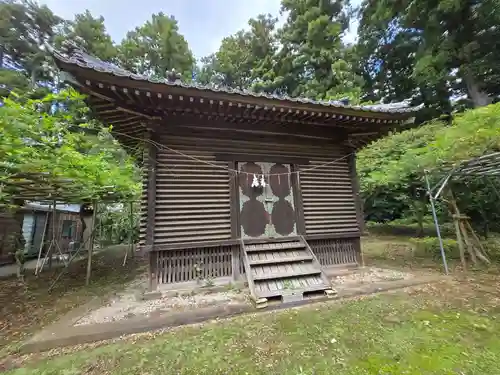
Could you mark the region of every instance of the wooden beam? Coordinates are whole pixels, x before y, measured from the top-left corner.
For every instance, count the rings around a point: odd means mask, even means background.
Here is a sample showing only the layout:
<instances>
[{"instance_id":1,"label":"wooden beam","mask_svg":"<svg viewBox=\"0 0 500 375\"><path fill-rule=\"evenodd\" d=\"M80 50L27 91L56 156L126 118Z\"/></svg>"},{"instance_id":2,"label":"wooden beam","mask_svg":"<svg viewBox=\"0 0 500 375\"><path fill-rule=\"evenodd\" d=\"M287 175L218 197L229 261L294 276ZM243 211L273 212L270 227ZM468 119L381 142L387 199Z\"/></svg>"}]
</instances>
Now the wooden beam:
<instances>
[{"instance_id":1,"label":"wooden beam","mask_svg":"<svg viewBox=\"0 0 500 375\"><path fill-rule=\"evenodd\" d=\"M261 142L266 139L269 140L278 140L282 143L289 144L306 144L305 139L291 136L280 136L280 137L269 135L270 136L254 134L241 133L230 131L212 131L201 129L195 129L177 128L172 127L172 128L162 128L162 134L174 136L189 137L201 138L239 140ZM313 140L309 140L310 143L314 143L316 145L323 145L326 147L339 143L331 139L315 139Z\"/></svg>"},{"instance_id":2,"label":"wooden beam","mask_svg":"<svg viewBox=\"0 0 500 375\"><path fill-rule=\"evenodd\" d=\"M220 153L216 153L215 156L216 160L225 161L251 162L269 162L285 164L298 164L302 165L309 164L309 160L307 158L293 157L286 157L273 155L263 154L254 154Z\"/></svg>"},{"instance_id":3,"label":"wooden beam","mask_svg":"<svg viewBox=\"0 0 500 375\"><path fill-rule=\"evenodd\" d=\"M360 237L361 233L357 232L346 232L344 233L337 233L321 234L305 235L306 240L317 240L336 239L355 239Z\"/></svg>"},{"instance_id":4,"label":"wooden beam","mask_svg":"<svg viewBox=\"0 0 500 375\"><path fill-rule=\"evenodd\" d=\"M347 139L347 132L341 128L311 125L302 123L298 124L294 123L276 123L276 119L258 119L254 121L250 120L234 124L233 122L223 120L207 121L194 116L187 115L179 117L175 122L168 120L168 126L179 128L189 128L204 129L220 131L230 130L231 131L262 133L267 133L271 135L281 135L292 136L300 138L308 138L331 139L339 141ZM221 113L219 117L225 117Z\"/></svg>"},{"instance_id":5,"label":"wooden beam","mask_svg":"<svg viewBox=\"0 0 500 375\"><path fill-rule=\"evenodd\" d=\"M210 241L184 242L178 243L164 244L160 244L156 245L152 250L154 252L167 251L171 251L187 249L205 248L212 247L228 246L237 245L240 243L240 239L226 239L228 240Z\"/></svg>"}]
</instances>

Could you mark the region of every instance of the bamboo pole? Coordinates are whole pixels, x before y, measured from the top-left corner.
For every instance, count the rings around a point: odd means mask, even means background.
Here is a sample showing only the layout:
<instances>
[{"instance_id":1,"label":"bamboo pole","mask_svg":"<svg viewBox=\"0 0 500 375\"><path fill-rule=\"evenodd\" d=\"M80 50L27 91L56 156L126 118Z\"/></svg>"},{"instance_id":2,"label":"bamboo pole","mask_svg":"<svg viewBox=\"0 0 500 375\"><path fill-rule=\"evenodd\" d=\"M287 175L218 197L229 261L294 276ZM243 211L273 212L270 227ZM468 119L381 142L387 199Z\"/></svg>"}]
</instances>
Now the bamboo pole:
<instances>
[{"instance_id":1,"label":"bamboo pole","mask_svg":"<svg viewBox=\"0 0 500 375\"><path fill-rule=\"evenodd\" d=\"M462 265L464 272L467 271L467 267L465 257L465 252L464 245L459 224L459 218L455 215L453 215L454 223L456 233L458 248L459 246L460 257Z\"/></svg>"},{"instance_id":2,"label":"bamboo pole","mask_svg":"<svg viewBox=\"0 0 500 375\"><path fill-rule=\"evenodd\" d=\"M38 257L35 269L35 275L38 275L38 272L42 270L45 262L45 256L41 266L40 265L41 254L43 249L43 245L45 240L46 233L48 228L49 216L49 212L46 212L44 227L43 231L41 241L39 248ZM50 211L51 206L49 204L49 211ZM35 219L36 221L36 216ZM36 231L36 226L35 229Z\"/></svg>"},{"instance_id":3,"label":"bamboo pole","mask_svg":"<svg viewBox=\"0 0 500 375\"><path fill-rule=\"evenodd\" d=\"M56 237L56 215L57 211L56 204L56 200L53 201L52 222L52 238L51 245L49 248L47 256L48 256L49 266L49 270L52 269L52 261L53 261L52 257L53 250L56 245L57 242Z\"/></svg>"},{"instance_id":4,"label":"bamboo pole","mask_svg":"<svg viewBox=\"0 0 500 375\"><path fill-rule=\"evenodd\" d=\"M91 230L91 234L84 242L82 242L76 252L72 255L63 269L52 283L48 290L49 294L60 278L68 269L71 264L77 257L80 251L85 248L85 246L89 240L92 233L96 231L96 230L97 229L93 228Z\"/></svg>"}]
</instances>

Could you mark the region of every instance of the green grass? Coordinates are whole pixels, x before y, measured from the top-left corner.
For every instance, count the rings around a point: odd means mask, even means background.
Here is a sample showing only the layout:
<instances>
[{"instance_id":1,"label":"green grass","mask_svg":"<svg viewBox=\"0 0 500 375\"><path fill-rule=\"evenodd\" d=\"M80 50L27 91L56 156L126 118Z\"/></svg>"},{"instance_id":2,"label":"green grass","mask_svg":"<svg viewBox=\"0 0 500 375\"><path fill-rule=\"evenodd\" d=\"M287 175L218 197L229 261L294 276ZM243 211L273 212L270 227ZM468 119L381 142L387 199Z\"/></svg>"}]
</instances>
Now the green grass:
<instances>
[{"instance_id":1,"label":"green grass","mask_svg":"<svg viewBox=\"0 0 500 375\"><path fill-rule=\"evenodd\" d=\"M385 375L458 374L477 375L499 374L500 350L500 286L498 267L490 267L479 272L455 273L453 278L433 285L349 301L312 305L299 309L252 315L190 327L183 327L166 332L156 332L132 336L111 342L55 350L43 355L14 358L11 364L18 368L7 373L12 375L31 374L126 374L294 374ZM408 238L372 237L363 239L366 264L431 272L441 269L440 261L416 257ZM108 289L105 276L95 284L102 290ZM114 275L118 283L124 276ZM75 290L75 295L88 293Z\"/></svg>"},{"instance_id":2,"label":"green grass","mask_svg":"<svg viewBox=\"0 0 500 375\"><path fill-rule=\"evenodd\" d=\"M208 323L200 326L179 328L171 332L134 337L88 350L81 349L77 352L35 362L9 374L239 374L416 374L497 374L500 360L500 311L492 298L477 292L472 283L455 281L427 287L407 293L401 292L339 303L318 304L299 309L245 316L226 321ZM497 284L492 277L489 282Z\"/></svg>"}]
</instances>

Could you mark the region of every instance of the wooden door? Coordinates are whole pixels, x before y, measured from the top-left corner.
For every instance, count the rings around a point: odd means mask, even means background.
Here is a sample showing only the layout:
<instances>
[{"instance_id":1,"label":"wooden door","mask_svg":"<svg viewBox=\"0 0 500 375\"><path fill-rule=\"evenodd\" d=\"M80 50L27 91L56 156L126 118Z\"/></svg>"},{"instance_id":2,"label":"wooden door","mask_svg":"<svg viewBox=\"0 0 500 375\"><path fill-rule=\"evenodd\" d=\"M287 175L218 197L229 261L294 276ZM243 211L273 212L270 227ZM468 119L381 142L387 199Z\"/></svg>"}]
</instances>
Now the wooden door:
<instances>
[{"instance_id":1,"label":"wooden door","mask_svg":"<svg viewBox=\"0 0 500 375\"><path fill-rule=\"evenodd\" d=\"M239 190L241 237L246 238L262 238L291 236L297 234L294 204L290 173L290 164L282 164L259 162L244 162L238 163L239 177ZM252 186L255 176L258 180L259 186ZM260 185L263 177L265 186Z\"/></svg>"}]
</instances>

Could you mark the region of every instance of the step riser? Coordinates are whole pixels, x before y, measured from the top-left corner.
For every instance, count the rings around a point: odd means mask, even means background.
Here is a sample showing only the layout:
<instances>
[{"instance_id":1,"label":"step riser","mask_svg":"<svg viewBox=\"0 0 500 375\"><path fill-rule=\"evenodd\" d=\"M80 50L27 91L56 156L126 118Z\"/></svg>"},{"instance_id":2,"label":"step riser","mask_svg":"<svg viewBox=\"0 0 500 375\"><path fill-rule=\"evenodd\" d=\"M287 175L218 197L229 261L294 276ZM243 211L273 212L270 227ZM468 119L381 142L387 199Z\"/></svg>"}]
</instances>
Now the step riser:
<instances>
[{"instance_id":1,"label":"step riser","mask_svg":"<svg viewBox=\"0 0 500 375\"><path fill-rule=\"evenodd\" d=\"M274 273L276 274L271 273L262 275L253 275L253 279L256 281L263 280L277 280L290 278L294 278L312 276L320 275L321 271L319 270L317 271L304 271L300 272L278 273Z\"/></svg>"},{"instance_id":2,"label":"step riser","mask_svg":"<svg viewBox=\"0 0 500 375\"><path fill-rule=\"evenodd\" d=\"M303 236L298 236L272 240L272 239L246 243L241 239L245 268L250 288L252 292L252 298L256 300L282 296L282 301L303 298L304 293L326 291L330 290L329 280L325 276L317 259Z\"/></svg>"},{"instance_id":3,"label":"step riser","mask_svg":"<svg viewBox=\"0 0 500 375\"><path fill-rule=\"evenodd\" d=\"M284 246L281 245L273 246L271 244L265 245L267 246L261 245L256 245L255 247L251 247L254 245L246 246L246 252L249 253L259 252L278 251L285 251L290 250L305 249L306 247L302 244L298 243L300 244L296 244Z\"/></svg>"},{"instance_id":4,"label":"step riser","mask_svg":"<svg viewBox=\"0 0 500 375\"><path fill-rule=\"evenodd\" d=\"M277 259L255 260L250 260L250 265L251 267L255 266L270 265L288 263L292 264L301 262L312 263L313 259L312 257L308 256L297 256L297 257L275 258Z\"/></svg>"}]
</instances>

